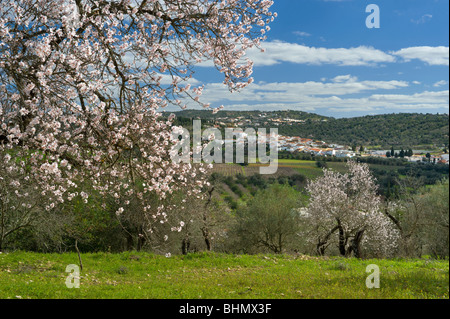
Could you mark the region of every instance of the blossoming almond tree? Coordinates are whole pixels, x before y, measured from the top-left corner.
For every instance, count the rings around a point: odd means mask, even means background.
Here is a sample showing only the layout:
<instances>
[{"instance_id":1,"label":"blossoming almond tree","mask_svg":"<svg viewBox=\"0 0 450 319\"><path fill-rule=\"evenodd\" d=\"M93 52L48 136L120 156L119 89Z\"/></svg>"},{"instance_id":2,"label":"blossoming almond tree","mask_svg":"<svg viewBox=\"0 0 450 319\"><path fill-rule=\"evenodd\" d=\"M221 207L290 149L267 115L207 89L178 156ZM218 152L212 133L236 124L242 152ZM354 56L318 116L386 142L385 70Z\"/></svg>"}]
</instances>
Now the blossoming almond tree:
<instances>
[{"instance_id":1,"label":"blossoming almond tree","mask_svg":"<svg viewBox=\"0 0 450 319\"><path fill-rule=\"evenodd\" d=\"M208 108L210 104L201 100L203 86L194 87L192 79L195 65L209 61L224 75L224 83L232 92L241 89L252 83L252 61L243 58L247 49L259 45L276 14L270 12L272 1L264 0L4 0L0 2L0 151L7 152L14 158L4 165L22 165L26 158L28 174L40 188L43 196L49 199L48 210L58 203L80 196L87 200L89 195L78 186L89 182L95 191L114 196L120 204L117 214L125 214L131 197L139 199L142 209L150 219L164 221L167 214L165 206L153 207L146 201L146 195L152 193L163 199L180 187L186 188L189 195L198 195L205 182L206 167L172 163L169 152L176 140L172 136L172 117L167 120L161 119L158 110L169 105L177 105L184 109L189 100Z\"/></svg>"},{"instance_id":2,"label":"blossoming almond tree","mask_svg":"<svg viewBox=\"0 0 450 319\"><path fill-rule=\"evenodd\" d=\"M396 247L399 236L398 230L393 223L383 212L380 198L377 194L377 186L367 164L362 164L351 161L347 163L349 172L344 174L328 169L324 169L324 176L310 182L307 188L311 196L306 213L306 219L311 228L311 233L315 242L318 255L323 255L330 244L337 244L341 256L350 256L361 257L364 248L374 254L383 255L393 251Z\"/></svg>"}]
</instances>

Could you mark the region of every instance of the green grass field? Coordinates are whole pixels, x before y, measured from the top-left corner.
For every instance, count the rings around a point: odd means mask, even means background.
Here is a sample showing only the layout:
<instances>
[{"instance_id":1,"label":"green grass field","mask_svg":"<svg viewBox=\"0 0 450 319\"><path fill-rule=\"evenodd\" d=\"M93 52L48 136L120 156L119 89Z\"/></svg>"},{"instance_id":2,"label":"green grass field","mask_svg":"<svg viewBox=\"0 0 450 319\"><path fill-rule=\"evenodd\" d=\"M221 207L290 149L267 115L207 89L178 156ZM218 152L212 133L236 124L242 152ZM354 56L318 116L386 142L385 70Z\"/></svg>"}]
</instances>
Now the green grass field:
<instances>
[{"instance_id":1,"label":"green grass field","mask_svg":"<svg viewBox=\"0 0 450 319\"><path fill-rule=\"evenodd\" d=\"M316 161L297 160L283 159L278 160L279 167L289 167L295 169L299 174L303 175L309 179L314 179L323 175L323 170L316 165ZM347 172L346 163L340 162L327 162L328 167L340 172Z\"/></svg>"},{"instance_id":2,"label":"green grass field","mask_svg":"<svg viewBox=\"0 0 450 319\"><path fill-rule=\"evenodd\" d=\"M288 159L278 159L278 170L281 171L287 168L291 169L298 174L304 175L306 178L313 179L323 175L322 169L318 168L315 161L294 160ZM253 168L261 166L261 164L250 164L249 167ZM277 173L275 176L282 175Z\"/></svg>"},{"instance_id":3,"label":"green grass field","mask_svg":"<svg viewBox=\"0 0 450 319\"><path fill-rule=\"evenodd\" d=\"M16 252L0 254L0 299L59 298L170 299L324 299L332 298L373 299L449 298L449 261L419 260L364 260L333 258L317 258L302 256L275 256L271 255L241 256L206 253L172 257L168 258L147 253L125 253L119 254L99 253L82 255L84 268L81 274L79 289L66 287L66 267L70 264L77 264L78 258L75 253L61 254L44 254ZM381 285L380 289L367 289L366 284L366 267L371 264L379 265L380 271Z\"/></svg>"}]
</instances>

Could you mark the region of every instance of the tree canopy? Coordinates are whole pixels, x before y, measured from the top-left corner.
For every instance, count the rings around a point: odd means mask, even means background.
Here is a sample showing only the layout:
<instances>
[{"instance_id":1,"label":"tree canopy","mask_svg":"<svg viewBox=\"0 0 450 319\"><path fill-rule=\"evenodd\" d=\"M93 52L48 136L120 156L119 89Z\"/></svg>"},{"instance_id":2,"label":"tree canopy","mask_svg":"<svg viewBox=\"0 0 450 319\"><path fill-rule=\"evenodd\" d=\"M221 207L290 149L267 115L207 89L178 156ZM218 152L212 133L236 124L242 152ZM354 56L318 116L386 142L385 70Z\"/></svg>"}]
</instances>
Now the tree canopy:
<instances>
[{"instance_id":1,"label":"tree canopy","mask_svg":"<svg viewBox=\"0 0 450 319\"><path fill-rule=\"evenodd\" d=\"M185 108L189 100L209 108L209 104L201 100L203 86L193 86L191 80L195 65L209 61L224 75L224 84L232 91L244 88L252 81L252 61L243 58L247 49L260 45L275 15L269 11L273 2L268 0L189 0L2 0L0 8L0 134L0 152L6 152L4 164L12 179L10 192L20 191L20 181L13 176L26 176L40 191L42 196L51 199L48 208L81 195L84 201L90 196L77 187L83 183L90 183L96 192L113 194L120 206L117 215L123 214L132 200L137 200L150 221L166 221L168 207L152 205L152 193L163 199L182 186L188 190L188 195L199 195L201 187L206 184L203 165L179 164L170 160L170 149L177 140L172 133L172 118L162 119L158 110L170 104Z\"/></svg>"}]
</instances>

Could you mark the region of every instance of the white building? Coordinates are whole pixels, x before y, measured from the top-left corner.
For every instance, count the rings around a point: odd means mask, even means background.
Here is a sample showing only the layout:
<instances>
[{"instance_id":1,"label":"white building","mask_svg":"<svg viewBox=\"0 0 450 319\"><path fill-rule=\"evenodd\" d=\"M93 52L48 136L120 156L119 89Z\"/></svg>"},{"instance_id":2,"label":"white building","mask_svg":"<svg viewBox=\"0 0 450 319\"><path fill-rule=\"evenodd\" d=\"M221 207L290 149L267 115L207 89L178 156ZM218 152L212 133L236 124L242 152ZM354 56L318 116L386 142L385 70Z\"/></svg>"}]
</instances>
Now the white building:
<instances>
[{"instance_id":1,"label":"white building","mask_svg":"<svg viewBox=\"0 0 450 319\"><path fill-rule=\"evenodd\" d=\"M335 156L339 158L351 158L356 156L357 155L353 152L342 150L338 151L337 150Z\"/></svg>"}]
</instances>

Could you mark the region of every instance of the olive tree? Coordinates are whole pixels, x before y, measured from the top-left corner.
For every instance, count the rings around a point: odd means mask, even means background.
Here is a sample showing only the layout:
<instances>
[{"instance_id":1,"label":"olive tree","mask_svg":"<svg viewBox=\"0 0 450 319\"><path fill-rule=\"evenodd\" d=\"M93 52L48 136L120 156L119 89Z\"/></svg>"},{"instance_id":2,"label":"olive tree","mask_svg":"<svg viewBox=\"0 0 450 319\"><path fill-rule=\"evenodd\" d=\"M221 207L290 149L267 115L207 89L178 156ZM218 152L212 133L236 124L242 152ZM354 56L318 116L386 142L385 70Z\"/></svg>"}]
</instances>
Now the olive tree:
<instances>
[{"instance_id":1,"label":"olive tree","mask_svg":"<svg viewBox=\"0 0 450 319\"><path fill-rule=\"evenodd\" d=\"M283 253L289 245L287 244L292 244L296 236L298 230L299 212L298 214L299 196L297 191L288 185L273 184L267 188L259 191L249 203L247 207L242 207L238 209L236 222L237 224L236 233L239 239L240 247L250 253L262 248L278 254Z\"/></svg>"}]
</instances>

